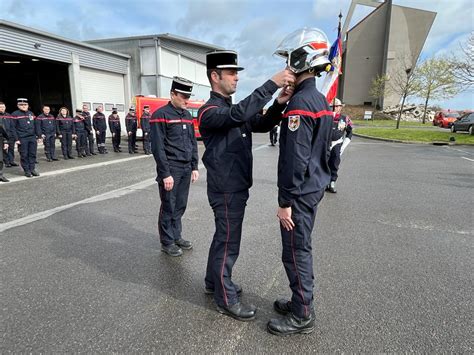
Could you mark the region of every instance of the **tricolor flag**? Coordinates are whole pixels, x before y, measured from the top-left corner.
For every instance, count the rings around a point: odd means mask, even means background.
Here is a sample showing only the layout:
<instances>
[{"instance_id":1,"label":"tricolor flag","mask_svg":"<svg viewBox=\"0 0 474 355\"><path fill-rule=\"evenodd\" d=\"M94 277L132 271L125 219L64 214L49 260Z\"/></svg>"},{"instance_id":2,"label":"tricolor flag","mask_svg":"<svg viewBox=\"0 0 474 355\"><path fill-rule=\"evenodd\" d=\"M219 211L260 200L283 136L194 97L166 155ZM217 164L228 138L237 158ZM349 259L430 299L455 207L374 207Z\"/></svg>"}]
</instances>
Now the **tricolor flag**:
<instances>
[{"instance_id":1,"label":"tricolor flag","mask_svg":"<svg viewBox=\"0 0 474 355\"><path fill-rule=\"evenodd\" d=\"M337 38L333 44L330 49L329 58L331 62L332 66L330 72L326 76L323 83L321 91L326 97L330 105L337 95L338 83L338 78L342 71L342 51L341 28L341 24L339 21L338 34Z\"/></svg>"}]
</instances>

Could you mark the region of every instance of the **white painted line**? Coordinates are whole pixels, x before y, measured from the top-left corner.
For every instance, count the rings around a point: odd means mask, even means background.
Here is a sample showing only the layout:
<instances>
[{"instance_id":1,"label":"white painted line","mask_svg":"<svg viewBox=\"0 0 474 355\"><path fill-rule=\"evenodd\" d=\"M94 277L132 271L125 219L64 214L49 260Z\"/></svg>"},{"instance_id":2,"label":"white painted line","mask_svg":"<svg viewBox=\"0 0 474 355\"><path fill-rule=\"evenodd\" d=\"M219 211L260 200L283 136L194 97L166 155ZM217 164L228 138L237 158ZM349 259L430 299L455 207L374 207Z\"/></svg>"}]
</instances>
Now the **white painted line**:
<instances>
[{"instance_id":1,"label":"white painted line","mask_svg":"<svg viewBox=\"0 0 474 355\"><path fill-rule=\"evenodd\" d=\"M43 177L52 176L89 169L106 166L138 159L147 158L153 155L140 155L140 156L124 158L122 159L117 159L109 161L78 166L70 168L63 169L50 171L42 173L41 172L39 177L28 178L25 176L10 178L9 177L10 183L27 180L35 180L39 179ZM0 186L8 186L9 182L8 184L1 184Z\"/></svg>"},{"instance_id":2,"label":"white painted line","mask_svg":"<svg viewBox=\"0 0 474 355\"><path fill-rule=\"evenodd\" d=\"M156 183L155 178L149 179L142 182L118 189L99 195L51 209L37 213L12 221L0 224L0 233L12 228L24 225L33 222L44 219L57 213L81 204L93 203L123 196L132 192L143 189Z\"/></svg>"},{"instance_id":3,"label":"white painted line","mask_svg":"<svg viewBox=\"0 0 474 355\"><path fill-rule=\"evenodd\" d=\"M107 192L106 193L75 202L43 211L8 222L0 224L0 233L10 229L44 219L60 212L81 204L93 203L123 196L138 190L142 190L156 183L155 177L151 179L148 179L139 183L128 186ZM267 146L266 145L262 145L253 149L253 151L257 151ZM120 161L121 162L132 159L137 159L138 157L122 159ZM199 171L205 167L204 166L201 162L198 166ZM107 162L109 166L113 162ZM97 164L93 164L91 165L97 166ZM67 171L71 169L63 169ZM82 168L81 166L76 168Z\"/></svg>"},{"instance_id":4,"label":"white painted line","mask_svg":"<svg viewBox=\"0 0 474 355\"><path fill-rule=\"evenodd\" d=\"M460 149L447 146L445 147L448 149L453 150L464 153L470 155L474 155L474 152L471 152Z\"/></svg>"},{"instance_id":5,"label":"white painted line","mask_svg":"<svg viewBox=\"0 0 474 355\"><path fill-rule=\"evenodd\" d=\"M469 161L474 162L474 159L471 159L466 157L462 157L460 158L465 159Z\"/></svg>"}]
</instances>

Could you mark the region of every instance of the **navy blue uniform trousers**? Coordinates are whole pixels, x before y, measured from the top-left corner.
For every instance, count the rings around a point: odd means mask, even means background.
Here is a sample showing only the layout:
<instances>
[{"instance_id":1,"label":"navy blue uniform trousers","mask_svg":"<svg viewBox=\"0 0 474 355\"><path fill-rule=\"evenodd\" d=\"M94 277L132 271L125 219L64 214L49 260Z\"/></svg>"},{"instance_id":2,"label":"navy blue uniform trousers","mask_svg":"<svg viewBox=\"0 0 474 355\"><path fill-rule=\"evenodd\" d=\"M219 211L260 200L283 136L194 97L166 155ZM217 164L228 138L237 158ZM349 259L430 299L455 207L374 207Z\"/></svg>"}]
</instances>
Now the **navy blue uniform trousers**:
<instances>
[{"instance_id":1,"label":"navy blue uniform trousers","mask_svg":"<svg viewBox=\"0 0 474 355\"><path fill-rule=\"evenodd\" d=\"M61 144L62 153L65 158L68 157L72 156L72 132L63 131L59 133L62 137L60 138Z\"/></svg>"},{"instance_id":2,"label":"navy blue uniform trousers","mask_svg":"<svg viewBox=\"0 0 474 355\"><path fill-rule=\"evenodd\" d=\"M245 190L233 193L217 193L208 190L208 197L210 205L214 213L216 230L210 247L205 282L207 288L214 289L214 299L217 305L222 306L230 306L238 302L238 298L236 288L231 279L232 275L232 269L239 255L242 229L242 224L244 217L245 209L249 195L249 191Z\"/></svg>"},{"instance_id":3,"label":"navy blue uniform trousers","mask_svg":"<svg viewBox=\"0 0 474 355\"><path fill-rule=\"evenodd\" d=\"M340 158L340 151L342 146L342 142L333 147L331 151L330 156L328 163L330 169L331 175L331 181L336 181L338 177L338 171L341 159Z\"/></svg>"},{"instance_id":4,"label":"navy blue uniform trousers","mask_svg":"<svg viewBox=\"0 0 474 355\"><path fill-rule=\"evenodd\" d=\"M174 180L173 190L169 191L165 191L162 179L158 184L161 202L158 225L160 240L162 244L167 246L173 244L177 240L181 239L182 227L181 219L186 210L191 178L191 164L187 163L180 166L174 166L170 164L170 173Z\"/></svg>"},{"instance_id":5,"label":"navy blue uniform trousers","mask_svg":"<svg viewBox=\"0 0 474 355\"><path fill-rule=\"evenodd\" d=\"M47 159L51 159L56 158L55 151L55 143L56 135L54 134L46 134L44 140L43 139L44 145L44 149Z\"/></svg>"},{"instance_id":6,"label":"navy blue uniform trousers","mask_svg":"<svg viewBox=\"0 0 474 355\"><path fill-rule=\"evenodd\" d=\"M283 250L282 253L282 259L292 292L291 305L292 313L298 317L305 318L309 316L313 309L313 297L314 279L311 235L313 228L318 204L324 195L324 189L313 193L303 195L294 200L292 207L292 219L295 225L292 231L287 231L280 224Z\"/></svg>"},{"instance_id":7,"label":"navy blue uniform trousers","mask_svg":"<svg viewBox=\"0 0 474 355\"><path fill-rule=\"evenodd\" d=\"M35 170L35 166L37 149L37 141L35 137L28 137L26 138L20 138L20 144L19 148L21 159L21 165L25 173L30 173Z\"/></svg>"}]
</instances>

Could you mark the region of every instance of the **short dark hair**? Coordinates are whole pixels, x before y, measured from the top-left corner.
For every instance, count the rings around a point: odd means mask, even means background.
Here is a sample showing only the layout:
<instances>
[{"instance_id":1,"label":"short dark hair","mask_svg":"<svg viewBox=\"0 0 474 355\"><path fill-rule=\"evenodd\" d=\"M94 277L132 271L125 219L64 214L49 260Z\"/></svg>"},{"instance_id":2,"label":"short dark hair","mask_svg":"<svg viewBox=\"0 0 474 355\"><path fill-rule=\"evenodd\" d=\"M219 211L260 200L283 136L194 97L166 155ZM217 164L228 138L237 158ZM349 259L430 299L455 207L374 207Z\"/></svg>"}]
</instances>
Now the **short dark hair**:
<instances>
[{"instance_id":1,"label":"short dark hair","mask_svg":"<svg viewBox=\"0 0 474 355\"><path fill-rule=\"evenodd\" d=\"M210 83L211 83L211 76L212 72L216 72L218 75L220 80L222 77L222 69L208 69L207 72L207 76Z\"/></svg>"},{"instance_id":2,"label":"short dark hair","mask_svg":"<svg viewBox=\"0 0 474 355\"><path fill-rule=\"evenodd\" d=\"M42 105L42 109L41 107L42 111L45 107L51 108L50 107L49 105Z\"/></svg>"},{"instance_id":3,"label":"short dark hair","mask_svg":"<svg viewBox=\"0 0 474 355\"><path fill-rule=\"evenodd\" d=\"M5 103L1 101L0 100L0 105L5 105Z\"/></svg>"}]
</instances>

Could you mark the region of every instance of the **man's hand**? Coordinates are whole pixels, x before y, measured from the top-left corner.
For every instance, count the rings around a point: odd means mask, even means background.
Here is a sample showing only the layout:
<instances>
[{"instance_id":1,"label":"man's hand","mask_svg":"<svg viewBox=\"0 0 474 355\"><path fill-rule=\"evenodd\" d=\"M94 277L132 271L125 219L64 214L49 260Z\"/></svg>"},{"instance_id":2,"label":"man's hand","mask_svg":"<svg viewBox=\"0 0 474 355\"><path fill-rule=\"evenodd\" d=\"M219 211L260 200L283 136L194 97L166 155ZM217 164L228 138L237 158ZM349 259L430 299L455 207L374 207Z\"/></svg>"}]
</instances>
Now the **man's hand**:
<instances>
[{"instance_id":1,"label":"man's hand","mask_svg":"<svg viewBox=\"0 0 474 355\"><path fill-rule=\"evenodd\" d=\"M45 139L46 137L43 133L41 136L42 139Z\"/></svg>"},{"instance_id":2,"label":"man's hand","mask_svg":"<svg viewBox=\"0 0 474 355\"><path fill-rule=\"evenodd\" d=\"M285 208L278 207L277 217L279 218L280 222L284 228L288 231L292 230L293 229L295 225L291 218L292 214L292 210L291 207Z\"/></svg>"},{"instance_id":3,"label":"man's hand","mask_svg":"<svg viewBox=\"0 0 474 355\"><path fill-rule=\"evenodd\" d=\"M288 85L281 90L277 98L277 102L280 104L284 104L287 103L293 94L294 92L294 86L290 85Z\"/></svg>"},{"instance_id":4,"label":"man's hand","mask_svg":"<svg viewBox=\"0 0 474 355\"><path fill-rule=\"evenodd\" d=\"M128 136L131 136L132 134L131 130L129 133L128 131Z\"/></svg>"},{"instance_id":5,"label":"man's hand","mask_svg":"<svg viewBox=\"0 0 474 355\"><path fill-rule=\"evenodd\" d=\"M16 145L21 145L20 140L18 140L16 141L15 142Z\"/></svg>"},{"instance_id":6,"label":"man's hand","mask_svg":"<svg viewBox=\"0 0 474 355\"><path fill-rule=\"evenodd\" d=\"M77 137L76 133L75 135L74 133L72 136L73 139L76 139Z\"/></svg>"},{"instance_id":7,"label":"man's hand","mask_svg":"<svg viewBox=\"0 0 474 355\"><path fill-rule=\"evenodd\" d=\"M115 137L115 133L112 133L112 137Z\"/></svg>"},{"instance_id":8,"label":"man's hand","mask_svg":"<svg viewBox=\"0 0 474 355\"><path fill-rule=\"evenodd\" d=\"M100 135L100 131L96 131L96 135Z\"/></svg>"},{"instance_id":9,"label":"man's hand","mask_svg":"<svg viewBox=\"0 0 474 355\"><path fill-rule=\"evenodd\" d=\"M5 143L3 145L3 150L7 150L9 146L9 144Z\"/></svg>"},{"instance_id":10,"label":"man's hand","mask_svg":"<svg viewBox=\"0 0 474 355\"><path fill-rule=\"evenodd\" d=\"M37 140L37 144L41 144L39 143L43 142L43 139L39 138Z\"/></svg>"},{"instance_id":11,"label":"man's hand","mask_svg":"<svg viewBox=\"0 0 474 355\"><path fill-rule=\"evenodd\" d=\"M294 73L287 69L284 70L275 74L271 79L277 86L281 88L289 85L293 87L296 80Z\"/></svg>"},{"instance_id":12,"label":"man's hand","mask_svg":"<svg viewBox=\"0 0 474 355\"><path fill-rule=\"evenodd\" d=\"M163 179L164 187L166 191L171 191L173 188L174 184L174 180L172 176L170 176L168 177Z\"/></svg>"},{"instance_id":13,"label":"man's hand","mask_svg":"<svg viewBox=\"0 0 474 355\"><path fill-rule=\"evenodd\" d=\"M197 181L199 177L199 171L197 170L193 170L191 176L191 182L193 183Z\"/></svg>"},{"instance_id":14,"label":"man's hand","mask_svg":"<svg viewBox=\"0 0 474 355\"><path fill-rule=\"evenodd\" d=\"M62 137L61 133L59 136L58 134L58 138L61 139Z\"/></svg>"}]
</instances>

